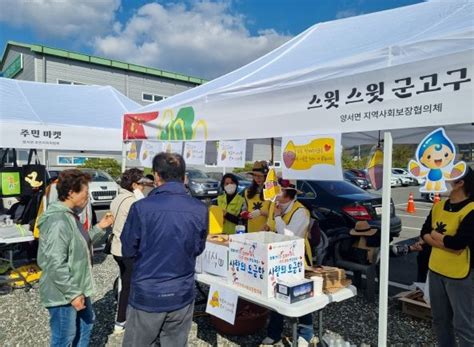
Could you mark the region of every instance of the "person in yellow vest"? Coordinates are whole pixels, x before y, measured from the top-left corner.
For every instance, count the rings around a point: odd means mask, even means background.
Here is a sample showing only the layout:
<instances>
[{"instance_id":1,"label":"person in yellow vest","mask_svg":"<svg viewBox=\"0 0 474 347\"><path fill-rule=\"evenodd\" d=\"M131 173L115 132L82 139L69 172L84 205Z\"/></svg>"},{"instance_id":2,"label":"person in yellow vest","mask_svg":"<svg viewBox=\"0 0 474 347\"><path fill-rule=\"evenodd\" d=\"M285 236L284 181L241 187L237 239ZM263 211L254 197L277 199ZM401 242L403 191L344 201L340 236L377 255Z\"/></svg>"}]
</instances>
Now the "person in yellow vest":
<instances>
[{"instance_id":1,"label":"person in yellow vest","mask_svg":"<svg viewBox=\"0 0 474 347\"><path fill-rule=\"evenodd\" d=\"M295 186L287 180L280 180L279 182L281 187L282 193L270 207L266 230L273 231L281 234L300 237L305 239L305 261L306 265L312 265L312 254L308 240L308 236L310 221L310 213L296 198L298 191ZM262 345L271 345L280 344L283 330L284 317L280 313L272 312L267 330L267 337L262 341ZM309 345L313 342L314 334L312 313L298 318L298 327L298 345Z\"/></svg>"},{"instance_id":2,"label":"person in yellow vest","mask_svg":"<svg viewBox=\"0 0 474 347\"><path fill-rule=\"evenodd\" d=\"M247 232L252 232L263 231L266 223L270 206L270 201L265 201L263 195L264 181L269 170L266 161L256 161L253 166L251 173L253 177L252 185L245 190L243 196L244 194L245 203L244 210L248 211Z\"/></svg>"},{"instance_id":3,"label":"person in yellow vest","mask_svg":"<svg viewBox=\"0 0 474 347\"><path fill-rule=\"evenodd\" d=\"M440 201L434 205L421 230L421 236L425 242L432 246L429 262L429 289L433 321L433 328L438 339L438 343L440 347L457 346L456 337L461 347L474 346L474 273L473 269L474 233L474 171L469 168L463 177L449 183L452 188L448 199Z\"/></svg>"},{"instance_id":4,"label":"person in yellow vest","mask_svg":"<svg viewBox=\"0 0 474 347\"><path fill-rule=\"evenodd\" d=\"M223 187L224 192L218 196L217 201L217 205L224 210L224 221L223 230L225 234L234 234L236 225L239 223L240 218L240 214L244 205L245 200L242 196L238 194L237 190L238 184L238 180L236 176L232 174L227 174L223 176L221 183L221 187Z\"/></svg>"}]
</instances>

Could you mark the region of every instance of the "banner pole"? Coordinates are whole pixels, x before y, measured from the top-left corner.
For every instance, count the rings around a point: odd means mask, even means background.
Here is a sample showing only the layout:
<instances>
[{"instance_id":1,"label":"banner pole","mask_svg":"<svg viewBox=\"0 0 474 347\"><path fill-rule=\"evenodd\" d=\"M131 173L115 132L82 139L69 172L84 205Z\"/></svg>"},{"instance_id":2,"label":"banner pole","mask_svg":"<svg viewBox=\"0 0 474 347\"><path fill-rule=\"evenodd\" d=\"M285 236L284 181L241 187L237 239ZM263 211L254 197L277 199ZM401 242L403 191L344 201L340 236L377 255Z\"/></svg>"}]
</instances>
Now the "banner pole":
<instances>
[{"instance_id":1,"label":"banner pole","mask_svg":"<svg viewBox=\"0 0 474 347\"><path fill-rule=\"evenodd\" d=\"M391 187L390 180L392 168L392 160L393 140L390 132L384 132L384 156L382 199L382 214L381 235L380 258L379 291L379 308L378 331L378 346L382 347L387 346L387 330L388 308L388 291L389 269L389 254L390 232L391 202Z\"/></svg>"}]
</instances>

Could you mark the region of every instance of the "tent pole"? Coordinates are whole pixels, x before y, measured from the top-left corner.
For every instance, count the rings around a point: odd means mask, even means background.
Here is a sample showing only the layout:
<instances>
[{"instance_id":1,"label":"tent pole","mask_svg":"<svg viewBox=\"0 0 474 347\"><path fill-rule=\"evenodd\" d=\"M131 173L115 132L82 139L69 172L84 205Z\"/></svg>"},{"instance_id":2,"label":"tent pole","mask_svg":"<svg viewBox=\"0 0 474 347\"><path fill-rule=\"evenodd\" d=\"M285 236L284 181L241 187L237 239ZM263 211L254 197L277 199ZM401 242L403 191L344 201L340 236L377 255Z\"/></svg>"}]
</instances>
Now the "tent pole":
<instances>
[{"instance_id":1,"label":"tent pole","mask_svg":"<svg viewBox=\"0 0 474 347\"><path fill-rule=\"evenodd\" d=\"M392 166L392 160L393 140L390 132L384 132L384 159L382 201L382 213L380 259L380 267L379 282L380 286L379 293L379 308L378 331L378 346L382 347L387 345L387 327L388 305L389 254L390 231L391 187L390 181Z\"/></svg>"},{"instance_id":2,"label":"tent pole","mask_svg":"<svg viewBox=\"0 0 474 347\"><path fill-rule=\"evenodd\" d=\"M127 146L126 142L122 142L122 146L121 167L121 171L122 173L125 172L126 168L126 158Z\"/></svg>"}]
</instances>

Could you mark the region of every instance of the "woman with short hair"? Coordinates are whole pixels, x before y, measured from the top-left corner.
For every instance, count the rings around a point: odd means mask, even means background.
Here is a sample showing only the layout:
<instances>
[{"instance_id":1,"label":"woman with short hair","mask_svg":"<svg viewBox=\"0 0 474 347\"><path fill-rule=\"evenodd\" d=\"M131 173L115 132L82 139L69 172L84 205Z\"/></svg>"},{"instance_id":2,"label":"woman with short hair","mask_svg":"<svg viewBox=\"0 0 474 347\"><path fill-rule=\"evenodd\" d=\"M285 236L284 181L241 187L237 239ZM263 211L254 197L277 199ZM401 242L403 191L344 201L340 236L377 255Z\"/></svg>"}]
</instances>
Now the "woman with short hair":
<instances>
[{"instance_id":1,"label":"woman with short hair","mask_svg":"<svg viewBox=\"0 0 474 347\"><path fill-rule=\"evenodd\" d=\"M112 232L113 234L111 249L111 253L118 265L120 270L120 287L116 320L114 328L114 333L121 333L125 330L126 316L126 311L128 303L130 284L133 266L133 258L122 257L122 246L120 237L131 207L134 202L144 197L145 184L150 180L146 179L142 170L135 168L126 170L122 175L120 182L121 187L118 195L111 203L110 208L115 220Z\"/></svg>"},{"instance_id":2,"label":"woman with short hair","mask_svg":"<svg viewBox=\"0 0 474 347\"><path fill-rule=\"evenodd\" d=\"M105 234L104 229L110 226L113 222L113 217L109 214L105 215L100 222L86 233L77 215L87 206L89 195L88 185L91 179L89 175L76 169L62 171L57 181L58 201L51 203L41 217L38 224L40 230L39 239L38 264L42 270L39 289L41 302L48 310L50 315L51 346L88 346L95 317L90 297L94 294L91 261L91 245L103 238Z\"/></svg>"}]
</instances>

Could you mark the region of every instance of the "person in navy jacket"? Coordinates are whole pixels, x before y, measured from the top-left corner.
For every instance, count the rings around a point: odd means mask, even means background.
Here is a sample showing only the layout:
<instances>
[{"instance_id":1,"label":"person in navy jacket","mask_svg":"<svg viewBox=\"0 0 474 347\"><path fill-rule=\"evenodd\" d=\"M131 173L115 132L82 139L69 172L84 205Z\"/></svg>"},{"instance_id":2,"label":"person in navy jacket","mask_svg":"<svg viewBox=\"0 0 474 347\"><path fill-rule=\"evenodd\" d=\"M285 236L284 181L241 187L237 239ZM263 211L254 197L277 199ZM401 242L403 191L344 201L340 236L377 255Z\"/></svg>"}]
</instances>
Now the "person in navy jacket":
<instances>
[{"instance_id":1,"label":"person in navy jacket","mask_svg":"<svg viewBox=\"0 0 474 347\"><path fill-rule=\"evenodd\" d=\"M194 282L196 257L204 251L208 228L208 210L205 204L187 194L184 184L185 170L185 161L180 154L160 153L153 160L153 168L156 187L146 198L133 203L121 236L123 257L134 257L134 262L128 312L123 346L149 346L159 339L161 346L186 346L189 331L191 327L195 295L195 287Z\"/></svg>"}]
</instances>

